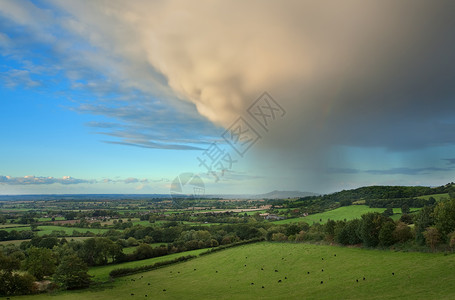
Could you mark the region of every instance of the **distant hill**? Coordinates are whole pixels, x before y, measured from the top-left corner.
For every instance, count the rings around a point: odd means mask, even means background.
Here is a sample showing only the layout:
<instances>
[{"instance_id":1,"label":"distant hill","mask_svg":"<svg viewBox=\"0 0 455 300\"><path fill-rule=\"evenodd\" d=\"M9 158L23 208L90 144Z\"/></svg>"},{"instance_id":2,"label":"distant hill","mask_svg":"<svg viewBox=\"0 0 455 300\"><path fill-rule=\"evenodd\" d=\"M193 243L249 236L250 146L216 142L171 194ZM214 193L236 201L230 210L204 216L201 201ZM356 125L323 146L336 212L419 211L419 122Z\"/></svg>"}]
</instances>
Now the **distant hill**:
<instances>
[{"instance_id":1,"label":"distant hill","mask_svg":"<svg viewBox=\"0 0 455 300\"><path fill-rule=\"evenodd\" d=\"M236 199L281 199L296 198L300 198L312 196L318 196L319 194L314 193L310 192L292 191L281 191L275 190L269 193L261 194L228 194L208 195L205 196L209 198L211 197L215 198Z\"/></svg>"},{"instance_id":2,"label":"distant hill","mask_svg":"<svg viewBox=\"0 0 455 300\"><path fill-rule=\"evenodd\" d=\"M296 198L300 198L310 196L317 196L318 194L310 192L292 191L281 191L275 190L273 191L268 193L255 195L255 199L261 199L259 198L270 199L279 199Z\"/></svg>"}]
</instances>

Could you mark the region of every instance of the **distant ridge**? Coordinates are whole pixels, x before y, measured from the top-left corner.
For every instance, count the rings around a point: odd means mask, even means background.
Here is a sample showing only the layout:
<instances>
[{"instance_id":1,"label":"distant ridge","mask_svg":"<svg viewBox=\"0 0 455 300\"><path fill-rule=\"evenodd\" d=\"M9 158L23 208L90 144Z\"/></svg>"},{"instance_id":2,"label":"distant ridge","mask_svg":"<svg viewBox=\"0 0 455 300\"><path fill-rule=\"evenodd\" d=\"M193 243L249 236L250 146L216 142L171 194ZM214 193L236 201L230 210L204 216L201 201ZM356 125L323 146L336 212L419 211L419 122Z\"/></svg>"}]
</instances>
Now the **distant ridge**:
<instances>
[{"instance_id":1,"label":"distant ridge","mask_svg":"<svg viewBox=\"0 0 455 300\"><path fill-rule=\"evenodd\" d=\"M282 191L274 190L274 191L264 194L262 194L256 195L256 198L277 199L294 198L298 198L310 196L317 196L318 194L310 192L292 191Z\"/></svg>"},{"instance_id":2,"label":"distant ridge","mask_svg":"<svg viewBox=\"0 0 455 300\"><path fill-rule=\"evenodd\" d=\"M170 198L170 194L41 194L43 195L38 194L34 195L0 195L0 201L41 201L64 200L84 201L85 200L112 200L135 199L145 199ZM309 196L316 196L320 194L308 192L294 191L281 191L276 190L263 194L207 194L202 197L205 198L214 198L237 199L276 199L299 198ZM181 195L182 198L190 197L190 195Z\"/></svg>"},{"instance_id":3,"label":"distant ridge","mask_svg":"<svg viewBox=\"0 0 455 300\"><path fill-rule=\"evenodd\" d=\"M310 196L318 196L319 194L314 193L310 192L292 191L281 191L276 190L263 194L226 194L210 195L206 195L206 197L222 198L229 199L279 199L296 198L300 198Z\"/></svg>"}]
</instances>

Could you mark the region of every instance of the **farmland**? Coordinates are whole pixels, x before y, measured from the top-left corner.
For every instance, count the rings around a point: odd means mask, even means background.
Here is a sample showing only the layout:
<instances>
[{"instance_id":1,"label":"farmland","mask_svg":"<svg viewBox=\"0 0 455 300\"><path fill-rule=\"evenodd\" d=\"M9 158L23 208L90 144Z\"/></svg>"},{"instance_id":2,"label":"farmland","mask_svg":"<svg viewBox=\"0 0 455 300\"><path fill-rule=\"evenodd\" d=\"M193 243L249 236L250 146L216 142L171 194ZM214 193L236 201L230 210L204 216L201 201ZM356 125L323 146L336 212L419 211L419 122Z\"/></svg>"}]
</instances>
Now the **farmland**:
<instances>
[{"instance_id":1,"label":"farmland","mask_svg":"<svg viewBox=\"0 0 455 300\"><path fill-rule=\"evenodd\" d=\"M0 200L0 261L3 267L0 272L4 282L25 281L19 285L6 284L0 287L1 295L12 297L32 292L33 281L49 280L55 283L56 289L44 288L44 294L18 297L26 299L41 299L52 296L61 299L73 299L79 297L90 299L105 298L120 299L132 294L144 297L204 299L221 298L279 298L284 297L318 299L330 298L336 293L343 298L364 298L378 289L387 291L377 295L378 299L400 294L404 298L450 298L454 294L450 288L453 283L446 269L453 267L455 244L455 227L451 221L455 213L455 200L445 198L453 195L451 184L436 189L404 187L369 187L320 196L309 196L301 198L245 200L211 199L183 199L176 201L164 198L131 197L127 199L104 196L94 197L77 195L61 199L56 196L40 201ZM75 293L65 290L81 289Z\"/></svg>"},{"instance_id":2,"label":"farmland","mask_svg":"<svg viewBox=\"0 0 455 300\"><path fill-rule=\"evenodd\" d=\"M134 298L147 296L159 299L274 299L280 298L333 299L335 294L340 299L390 299L400 295L400 299L453 299L455 295L455 277L452 272L455 265L455 255L397 252L302 244L259 243L229 249L205 256L186 262L148 272L120 278L102 288L95 288L83 291L58 293L54 296L59 299L99 299L103 298L116 299ZM46 299L50 295L37 295L35 296L16 297L12 299Z\"/></svg>"},{"instance_id":3,"label":"farmland","mask_svg":"<svg viewBox=\"0 0 455 300\"><path fill-rule=\"evenodd\" d=\"M359 218L364 214L370 212L376 212L380 213L384 212L385 208L371 208L365 205L353 205L342 207L321 213L314 214L304 217L288 219L283 220L274 222L277 224L285 224L304 221L310 224L317 222L323 224L327 222L327 220L350 220L354 219ZM391 218L396 220L400 218L401 214L401 209L395 208L393 210L394 214ZM417 211L417 208L411 208L411 212Z\"/></svg>"}]
</instances>

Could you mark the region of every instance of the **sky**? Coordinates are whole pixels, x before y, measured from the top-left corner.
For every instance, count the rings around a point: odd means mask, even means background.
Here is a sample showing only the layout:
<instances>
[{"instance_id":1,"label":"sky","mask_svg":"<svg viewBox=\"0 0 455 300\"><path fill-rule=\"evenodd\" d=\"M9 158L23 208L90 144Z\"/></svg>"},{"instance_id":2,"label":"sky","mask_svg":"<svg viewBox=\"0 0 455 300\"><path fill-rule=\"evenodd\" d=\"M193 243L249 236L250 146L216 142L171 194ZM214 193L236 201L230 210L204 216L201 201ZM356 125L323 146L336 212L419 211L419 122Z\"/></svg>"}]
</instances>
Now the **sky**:
<instances>
[{"instance_id":1,"label":"sky","mask_svg":"<svg viewBox=\"0 0 455 300\"><path fill-rule=\"evenodd\" d=\"M173 193L181 187L190 194L196 180L206 194L265 193L274 190L294 190L324 193L370 185L415 185L436 186L452 182L455 174L455 24L452 1L368 1L352 0L336 1L236 1L170 0L166 1L0 0L0 194L14 194Z\"/></svg>"}]
</instances>

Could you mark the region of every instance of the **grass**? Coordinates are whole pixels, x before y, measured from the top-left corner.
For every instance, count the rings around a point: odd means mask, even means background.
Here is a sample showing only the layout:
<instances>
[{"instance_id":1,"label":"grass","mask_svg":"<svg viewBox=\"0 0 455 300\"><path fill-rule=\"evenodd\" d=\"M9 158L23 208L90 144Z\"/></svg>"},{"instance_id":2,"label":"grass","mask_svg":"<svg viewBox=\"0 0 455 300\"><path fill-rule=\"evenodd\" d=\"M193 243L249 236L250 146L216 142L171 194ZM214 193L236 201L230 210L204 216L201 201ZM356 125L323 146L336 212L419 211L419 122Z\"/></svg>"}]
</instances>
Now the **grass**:
<instances>
[{"instance_id":1,"label":"grass","mask_svg":"<svg viewBox=\"0 0 455 300\"><path fill-rule=\"evenodd\" d=\"M38 221L41 222L52 222L52 218L50 217L46 217L48 218L41 217L43 218L38 218ZM56 218L53 220L57 221L61 221L66 219L63 217L55 217Z\"/></svg>"},{"instance_id":2,"label":"grass","mask_svg":"<svg viewBox=\"0 0 455 300\"><path fill-rule=\"evenodd\" d=\"M78 299L128 299L151 297L155 299L455 299L455 278L453 271L455 264L455 255L398 252L330 246L322 246L306 244L274 243L265 242L232 248L185 262L147 272L119 278L113 282L86 290L61 292L54 295L45 294L32 296L12 297L10 299L61 299L65 300Z\"/></svg>"},{"instance_id":3,"label":"grass","mask_svg":"<svg viewBox=\"0 0 455 300\"><path fill-rule=\"evenodd\" d=\"M123 248L123 253L126 254L130 254L134 252L137 247L138 246L133 246L131 247L127 247ZM148 246L155 247L161 247L159 246L163 245L167 247L167 243L152 243L147 245L150 245Z\"/></svg>"},{"instance_id":4,"label":"grass","mask_svg":"<svg viewBox=\"0 0 455 300\"><path fill-rule=\"evenodd\" d=\"M198 255L202 252L207 251L207 249L199 249L183 252L171 254L164 256L158 257L137 261L127 262L119 264L109 265L89 268L89 274L93 276L92 280L99 281L107 281L109 278L109 274L112 270L122 268L131 268L145 265L149 265L153 264L157 262L171 260L180 257L190 255Z\"/></svg>"},{"instance_id":5,"label":"grass","mask_svg":"<svg viewBox=\"0 0 455 300\"><path fill-rule=\"evenodd\" d=\"M5 245L12 244L16 246L20 246L21 243L25 241L30 241L30 239L24 239L22 240L14 240L4 241L0 241L0 245L7 246Z\"/></svg>"},{"instance_id":6,"label":"grass","mask_svg":"<svg viewBox=\"0 0 455 300\"><path fill-rule=\"evenodd\" d=\"M416 198L419 198L428 200L431 196L432 197L437 201L445 200L450 198L448 193L441 193L443 194L438 194L430 195L420 196Z\"/></svg>"},{"instance_id":7,"label":"grass","mask_svg":"<svg viewBox=\"0 0 455 300\"><path fill-rule=\"evenodd\" d=\"M384 212L385 208L371 208L365 205L353 205L341 207L332 210L321 213L313 214L306 217L295 218L291 219L287 219L274 222L276 224L285 224L304 221L311 225L312 224L318 222L322 224L326 223L328 219L333 220L351 220L356 218L360 218L364 214L370 212L377 212L381 213ZM401 216L401 208L393 208L394 214L391 219L398 220ZM411 212L414 211L419 210L419 208L411 208Z\"/></svg>"},{"instance_id":8,"label":"grass","mask_svg":"<svg viewBox=\"0 0 455 300\"><path fill-rule=\"evenodd\" d=\"M83 228L67 227L51 225L46 225L44 226L39 226L36 228L40 231L37 231L37 232L39 236L51 234L53 230L54 231L64 231L66 235L70 235L72 234L74 230L84 233L88 231L96 234L104 232L108 230L109 229L99 228L101 229L93 228ZM9 232L13 230L20 231L26 230L30 230L30 226L19 226L21 227L16 227L6 228L2 229Z\"/></svg>"}]
</instances>

